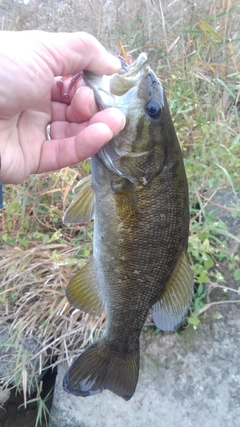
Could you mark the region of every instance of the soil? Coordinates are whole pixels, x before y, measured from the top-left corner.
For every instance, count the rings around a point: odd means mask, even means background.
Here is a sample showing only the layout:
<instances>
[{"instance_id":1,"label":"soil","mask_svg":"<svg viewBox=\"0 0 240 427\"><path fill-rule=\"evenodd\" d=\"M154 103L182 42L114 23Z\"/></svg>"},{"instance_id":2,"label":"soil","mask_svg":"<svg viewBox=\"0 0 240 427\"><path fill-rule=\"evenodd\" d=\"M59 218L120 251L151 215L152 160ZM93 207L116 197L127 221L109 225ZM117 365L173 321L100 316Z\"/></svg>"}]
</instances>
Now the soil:
<instances>
[{"instance_id":1,"label":"soil","mask_svg":"<svg viewBox=\"0 0 240 427\"><path fill-rule=\"evenodd\" d=\"M36 423L38 408L37 402L29 403L26 409L24 408L23 403L24 401L22 393L16 393L16 389L12 389L11 394L9 400L5 404L0 407L0 427L36 427L40 427L40 424L37 426ZM41 394L43 400L51 390L53 391L56 375L56 371L49 370L43 378L43 390ZM50 396L46 403L49 411L52 403L52 392ZM36 393L27 398L30 400L36 398ZM44 421L41 426L42 427L47 427L48 423L47 425Z\"/></svg>"}]
</instances>

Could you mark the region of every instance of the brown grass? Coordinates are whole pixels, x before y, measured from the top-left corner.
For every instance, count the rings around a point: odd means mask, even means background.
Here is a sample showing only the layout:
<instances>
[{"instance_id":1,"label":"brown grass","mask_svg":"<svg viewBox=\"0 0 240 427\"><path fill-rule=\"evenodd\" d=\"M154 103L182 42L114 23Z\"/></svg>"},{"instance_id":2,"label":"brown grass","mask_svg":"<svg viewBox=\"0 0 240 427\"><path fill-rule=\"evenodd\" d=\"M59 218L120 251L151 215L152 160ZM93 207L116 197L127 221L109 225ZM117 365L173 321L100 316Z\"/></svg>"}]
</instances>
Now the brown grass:
<instances>
[{"instance_id":1,"label":"brown grass","mask_svg":"<svg viewBox=\"0 0 240 427\"><path fill-rule=\"evenodd\" d=\"M25 250L18 247L4 247L4 256L0 262L0 269L3 287L1 294L1 313L2 321L11 322L11 338L9 343L13 346L16 356L19 352L19 344L23 337L27 338L32 337L38 342L36 354L29 353L23 362L22 357L18 357L19 361L18 367L14 367L15 377L17 369L21 370L30 363L32 368L38 366L39 374L44 367L47 358L58 356L57 364L64 359L69 360L79 353L79 349L87 345L93 338L94 334L102 329L105 319L104 315L96 319L70 307L64 293L64 289L70 278L77 270L77 266L73 267L66 261L74 250L67 244L39 244L35 243ZM6 372L6 380L13 376L13 372ZM58 263L53 258L54 250L58 255ZM31 363L37 358L41 359L36 363Z\"/></svg>"},{"instance_id":2,"label":"brown grass","mask_svg":"<svg viewBox=\"0 0 240 427\"><path fill-rule=\"evenodd\" d=\"M2 1L0 5L0 28L4 30L31 30L35 29L58 32L63 31L75 31L84 30L94 35L110 50L119 52L118 37L122 39L128 51L138 53L146 48L152 60L159 61L159 57L163 59L163 65L172 68L175 63L185 61L188 56L194 54L192 39L199 30L200 20L206 20L225 40L229 39L229 44L224 45L220 53L209 39L210 33L198 34L199 43L201 43L203 56L198 58L198 64L206 66L210 68L222 61L224 55L234 53L234 57L224 65L225 70L230 67L236 68L240 54L238 46L234 41L239 38L239 7L237 0L207 1L200 0L193 2L186 0L174 0L170 2L163 0L90 0L86 1L80 0L67 0L63 1L45 0L32 0L26 5L21 1Z\"/></svg>"}]
</instances>

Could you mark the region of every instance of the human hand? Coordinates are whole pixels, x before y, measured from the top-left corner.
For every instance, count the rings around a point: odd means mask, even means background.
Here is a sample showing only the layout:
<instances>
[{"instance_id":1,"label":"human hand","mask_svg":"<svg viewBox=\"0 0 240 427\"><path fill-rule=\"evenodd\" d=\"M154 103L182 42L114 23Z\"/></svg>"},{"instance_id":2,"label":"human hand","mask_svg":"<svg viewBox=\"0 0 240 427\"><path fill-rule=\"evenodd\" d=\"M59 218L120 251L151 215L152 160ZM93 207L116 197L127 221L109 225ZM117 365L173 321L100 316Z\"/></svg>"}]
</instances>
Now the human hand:
<instances>
[{"instance_id":1,"label":"human hand","mask_svg":"<svg viewBox=\"0 0 240 427\"><path fill-rule=\"evenodd\" d=\"M1 163L0 178L3 183L20 183L30 175L58 169L77 163L95 154L99 149L122 129L126 121L120 110L114 108L98 111L92 90L85 85L82 78L75 84L68 100L63 96L70 82L70 78L64 78L62 87L58 85L59 76L66 76L73 75L84 69L89 70L98 75L109 74L120 71L120 61L107 52L99 42L92 36L84 32L74 33L48 33L37 31L25 32L0 32L0 145ZM46 140L46 126L51 123L51 140Z\"/></svg>"}]
</instances>

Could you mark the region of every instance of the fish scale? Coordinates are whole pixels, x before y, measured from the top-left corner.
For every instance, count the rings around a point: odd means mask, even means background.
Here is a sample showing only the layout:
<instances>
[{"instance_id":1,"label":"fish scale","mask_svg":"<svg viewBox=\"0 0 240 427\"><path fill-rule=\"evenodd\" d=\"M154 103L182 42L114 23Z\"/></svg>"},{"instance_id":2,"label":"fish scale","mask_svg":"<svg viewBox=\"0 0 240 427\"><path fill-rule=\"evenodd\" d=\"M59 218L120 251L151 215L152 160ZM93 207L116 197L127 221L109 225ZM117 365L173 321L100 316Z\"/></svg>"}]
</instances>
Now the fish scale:
<instances>
[{"instance_id":1,"label":"fish scale","mask_svg":"<svg viewBox=\"0 0 240 427\"><path fill-rule=\"evenodd\" d=\"M193 289L193 280L187 252L189 225L188 186L181 151L171 118L163 88L148 64L146 55L142 53L135 63L126 66L120 75L97 77L88 72L83 73L86 83L92 88L101 109L113 106L122 110L126 116L126 127L93 157L91 163L91 176L78 184L75 191L76 197L64 215L64 222L74 223L94 220L93 257L69 283L66 294L72 306L97 315L105 309L107 313L106 329L102 338L94 343L79 356L69 368L64 378L63 385L65 390L78 396L90 396L108 389L126 400L131 399L137 384L140 358L139 349L139 339L143 325L151 307L154 322L159 329L173 331L183 319L191 302Z\"/></svg>"}]
</instances>

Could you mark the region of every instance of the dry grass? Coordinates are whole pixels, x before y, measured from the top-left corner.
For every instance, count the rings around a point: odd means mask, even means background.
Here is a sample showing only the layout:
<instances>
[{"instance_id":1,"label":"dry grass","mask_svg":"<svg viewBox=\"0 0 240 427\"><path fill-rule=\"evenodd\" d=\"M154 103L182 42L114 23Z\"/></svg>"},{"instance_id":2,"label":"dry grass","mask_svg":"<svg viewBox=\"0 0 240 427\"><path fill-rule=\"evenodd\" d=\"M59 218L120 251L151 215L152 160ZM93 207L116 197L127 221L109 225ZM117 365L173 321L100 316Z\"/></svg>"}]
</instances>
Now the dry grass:
<instances>
[{"instance_id":1,"label":"dry grass","mask_svg":"<svg viewBox=\"0 0 240 427\"><path fill-rule=\"evenodd\" d=\"M91 252L92 226L62 228L61 219L70 190L79 173L77 169L67 168L60 172L31 178L21 186L10 186L5 189L5 209L1 216L1 223L3 243L0 247L0 277L3 291L0 296L1 324L11 325L10 343L16 354L17 365L12 371L6 372L5 381L12 377L17 385L24 381L25 389L33 382L33 376L44 368L46 358L52 357L53 365L64 359L69 360L79 353L79 349L83 347L103 330L105 317L93 318L70 307L65 297L64 290L69 280ZM171 93L173 79L184 80L191 78L190 86L197 82L200 91L205 91L207 87L211 87L213 77L230 84L234 80L239 69L240 55L239 5L237 0L227 1L199 1L192 2L181 0L166 1L156 0L90 0L86 1L70 0L61 1L47 0L32 0L26 5L20 1L1 0L0 5L0 29L5 30L27 30L36 29L48 31L72 31L85 30L94 35L110 50L119 51L117 39L120 35L126 47L126 50L136 56L143 50L147 51L151 62ZM226 87L221 86L217 100L217 107L219 111L219 123L222 119L220 112L227 110L233 99ZM24 352L20 344L23 336L33 336L39 343L37 350L32 354ZM187 128L178 129L180 133L188 135L184 144L192 146L191 133L191 121L194 114L193 110L181 116L187 120ZM232 133L237 134L236 116L232 115ZM86 163L80 171L81 176L89 171ZM205 112L210 100L206 99L206 105L201 106ZM26 368L28 375L27 382L25 377ZM38 359L37 365L32 363ZM28 369L31 365L31 375Z\"/></svg>"},{"instance_id":2,"label":"dry grass","mask_svg":"<svg viewBox=\"0 0 240 427\"><path fill-rule=\"evenodd\" d=\"M237 0L226 0L218 1L214 0L189 2L188 0L174 0L170 2L166 0L107 0L103 1L97 0L67 0L63 1L47 0L43 1L37 0L30 0L27 5L22 1L3 1L0 5L0 28L4 30L28 30L37 29L47 31L75 31L84 30L96 36L109 50L119 51L118 37L121 37L128 51L137 53L147 48L151 61L155 59L158 63L159 57L163 57L164 65L172 68L175 63L180 61L184 65L188 56L195 55L193 39L197 33L198 42L201 47L201 52L196 62L199 66L203 66L212 69L221 63L224 55L235 54L223 67L227 74L230 68L235 69L240 57L239 44L234 41L239 38L239 5ZM205 19L214 30L216 35L208 31L201 33L199 24ZM230 40L220 52L216 48L216 43L221 42L216 34L221 34L223 41Z\"/></svg>"},{"instance_id":3,"label":"dry grass","mask_svg":"<svg viewBox=\"0 0 240 427\"><path fill-rule=\"evenodd\" d=\"M67 244L56 243L52 244L39 244L35 243L27 249L22 249L18 247L4 247L4 256L0 262L1 279L4 286L1 293L1 306L0 304L2 322L11 322L11 337L8 344L13 347L12 351L16 354L19 366L15 366L13 372L6 372L5 381L14 376L15 382L20 383L21 379L20 374L29 364L38 376L44 368L47 358L54 358L53 365L65 359L69 360L79 353L79 349L85 347L88 342L93 340L93 336L102 330L105 319L104 315L95 319L86 314L71 308L65 297L64 289L70 278L79 267L72 267L67 260L74 250ZM26 352L25 348L20 346L23 337L28 338L33 337L36 342L36 353ZM28 379L33 384L34 371ZM55 250L58 255L58 263L54 258ZM22 351L21 356L18 351Z\"/></svg>"},{"instance_id":4,"label":"dry grass","mask_svg":"<svg viewBox=\"0 0 240 427\"><path fill-rule=\"evenodd\" d=\"M6 326L11 325L9 330L10 336L8 342L3 346L9 346L17 361L16 366L7 365L6 374L3 379L7 382L13 378L16 385L29 389L36 384L39 374L47 367L46 362L50 357L52 366L66 359L69 361L96 336L103 330L105 319L104 315L96 319L84 313L72 309L66 299L64 290L70 279L83 263L85 258L91 254L92 223L82 227L63 227L61 220L63 214L65 202L74 180L79 175L79 171L67 168L59 173L45 174L28 181L21 186L10 186L5 188L6 207L1 216L1 223L3 244L0 248L0 275L2 286L0 297L0 306L1 324ZM22 338L27 339L32 338L37 342L33 351L28 351L23 343ZM86 162L81 169L81 176L85 175L88 166ZM0 361L5 363L9 355L4 352ZM27 381L23 373L27 374Z\"/></svg>"}]
</instances>

